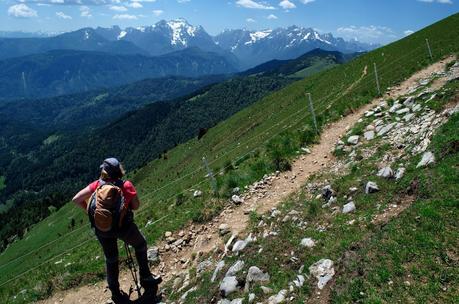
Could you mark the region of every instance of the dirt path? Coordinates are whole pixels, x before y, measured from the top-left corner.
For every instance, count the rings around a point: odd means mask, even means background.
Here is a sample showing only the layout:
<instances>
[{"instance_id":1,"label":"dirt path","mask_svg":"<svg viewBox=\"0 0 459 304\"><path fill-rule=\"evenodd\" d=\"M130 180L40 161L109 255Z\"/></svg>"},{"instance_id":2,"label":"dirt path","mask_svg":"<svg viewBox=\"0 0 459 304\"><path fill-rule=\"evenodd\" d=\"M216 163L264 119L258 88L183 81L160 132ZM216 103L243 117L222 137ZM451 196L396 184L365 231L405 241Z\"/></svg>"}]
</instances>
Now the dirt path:
<instances>
[{"instance_id":1,"label":"dirt path","mask_svg":"<svg viewBox=\"0 0 459 304\"><path fill-rule=\"evenodd\" d=\"M276 177L263 189L262 193L247 195L244 203L240 206L226 209L211 222L204 225L195 225L184 229L185 235L191 230L198 236L190 242L190 246L186 247L176 253L170 250L161 253L161 262L159 266L152 270L156 273L162 273L166 281L186 269L192 264L192 256L201 252L209 252L213 250L222 249L224 245L218 231L221 224L226 224L233 235L241 235L245 231L249 219L248 210L254 210L258 213L263 213L276 206L291 194L297 192L311 175L332 164L336 160L332 154L335 144L358 119L368 110L378 104L381 99L378 98L338 121L328 125L323 132L319 143L310 148L311 153L301 156L293 162L291 171L283 173ZM98 283L59 293L39 303L106 303L110 296L105 287L105 282ZM433 73L443 71L446 63L453 61L453 56L434 64L418 72L398 86L391 89L386 95L394 98L407 94L418 81L429 76ZM129 273L121 273L120 278L121 287L125 290L129 289L131 279ZM441 79L435 82L435 86L441 86L445 81ZM165 247L164 243L157 245L161 248Z\"/></svg>"}]
</instances>

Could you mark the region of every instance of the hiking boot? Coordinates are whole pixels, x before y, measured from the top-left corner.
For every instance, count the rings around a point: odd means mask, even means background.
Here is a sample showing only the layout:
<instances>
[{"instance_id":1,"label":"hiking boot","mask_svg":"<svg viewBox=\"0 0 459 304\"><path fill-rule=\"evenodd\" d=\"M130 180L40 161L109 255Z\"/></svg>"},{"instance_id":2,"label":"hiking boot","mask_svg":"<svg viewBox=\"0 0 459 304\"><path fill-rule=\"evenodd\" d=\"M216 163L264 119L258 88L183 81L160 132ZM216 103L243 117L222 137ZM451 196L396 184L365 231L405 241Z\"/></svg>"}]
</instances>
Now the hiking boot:
<instances>
[{"instance_id":1,"label":"hiking boot","mask_svg":"<svg viewBox=\"0 0 459 304\"><path fill-rule=\"evenodd\" d=\"M159 285L162 281L162 278L160 277L155 277L152 275L147 276L149 277L142 278L140 279L140 283L143 288L150 294L156 294Z\"/></svg>"},{"instance_id":2,"label":"hiking boot","mask_svg":"<svg viewBox=\"0 0 459 304\"><path fill-rule=\"evenodd\" d=\"M111 290L112 294L111 298L114 303L117 304L122 304L129 303L130 301L130 299L128 295L122 291L118 289L119 290Z\"/></svg>"}]
</instances>

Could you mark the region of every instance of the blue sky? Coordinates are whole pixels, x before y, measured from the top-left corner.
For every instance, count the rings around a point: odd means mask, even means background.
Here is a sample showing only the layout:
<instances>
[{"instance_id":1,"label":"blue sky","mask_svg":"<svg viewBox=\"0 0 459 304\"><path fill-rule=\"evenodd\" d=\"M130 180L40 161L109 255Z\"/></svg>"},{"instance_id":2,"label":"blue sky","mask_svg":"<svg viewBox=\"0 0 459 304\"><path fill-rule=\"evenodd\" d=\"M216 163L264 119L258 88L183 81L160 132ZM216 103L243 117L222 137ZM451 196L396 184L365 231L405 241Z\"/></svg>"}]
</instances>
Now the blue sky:
<instances>
[{"instance_id":1,"label":"blue sky","mask_svg":"<svg viewBox=\"0 0 459 304\"><path fill-rule=\"evenodd\" d=\"M8 31L19 30L28 32L33 31L58 32L74 30L83 27L111 26L116 24L122 27L132 26L151 25L162 19L186 18L193 25L201 25L211 34L216 34L227 28L263 29L296 25L315 28L322 32L330 32L337 36L349 39L356 38L360 41L386 43L397 39L459 11L459 0L0 0L0 31Z\"/></svg>"}]
</instances>

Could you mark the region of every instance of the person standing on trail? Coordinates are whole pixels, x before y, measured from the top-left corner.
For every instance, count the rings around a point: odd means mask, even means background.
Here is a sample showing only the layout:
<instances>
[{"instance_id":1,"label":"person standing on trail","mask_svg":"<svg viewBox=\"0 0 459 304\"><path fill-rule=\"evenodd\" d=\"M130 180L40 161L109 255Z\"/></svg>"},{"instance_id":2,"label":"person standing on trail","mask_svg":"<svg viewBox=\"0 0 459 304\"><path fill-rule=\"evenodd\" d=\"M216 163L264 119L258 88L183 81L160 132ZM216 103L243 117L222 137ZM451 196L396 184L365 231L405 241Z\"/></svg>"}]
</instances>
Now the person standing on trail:
<instances>
[{"instance_id":1,"label":"person standing on trail","mask_svg":"<svg viewBox=\"0 0 459 304\"><path fill-rule=\"evenodd\" d=\"M73 202L87 212L92 226L104 252L106 264L106 270L108 286L112 294L112 300L116 303L124 303L129 301L129 296L120 290L118 278L119 278L118 250L117 241L119 238L134 248L139 267L140 281L141 286L149 293L155 297L161 278L155 278L150 271L147 258L147 243L145 239L134 222L132 210L137 210L140 204L135 187L130 181L122 181L125 172L120 162L115 158L107 158L102 162L100 178L78 192L73 198Z\"/></svg>"}]
</instances>

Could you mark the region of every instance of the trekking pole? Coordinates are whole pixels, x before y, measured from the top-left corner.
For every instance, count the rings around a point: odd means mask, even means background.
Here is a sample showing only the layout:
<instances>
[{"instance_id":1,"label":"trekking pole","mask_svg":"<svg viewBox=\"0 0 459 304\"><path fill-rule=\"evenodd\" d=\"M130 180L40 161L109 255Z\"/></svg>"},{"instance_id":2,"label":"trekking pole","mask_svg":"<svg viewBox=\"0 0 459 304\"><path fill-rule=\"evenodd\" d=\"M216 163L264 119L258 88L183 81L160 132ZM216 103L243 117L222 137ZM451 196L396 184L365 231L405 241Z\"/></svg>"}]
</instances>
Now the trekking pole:
<instances>
[{"instance_id":1,"label":"trekking pole","mask_svg":"<svg viewBox=\"0 0 459 304\"><path fill-rule=\"evenodd\" d=\"M141 291L137 277L137 271L132 254L131 253L129 246L125 241L124 243L125 247L128 261L127 263L134 281L136 290L137 290L138 296L140 299L141 295Z\"/></svg>"}]
</instances>

